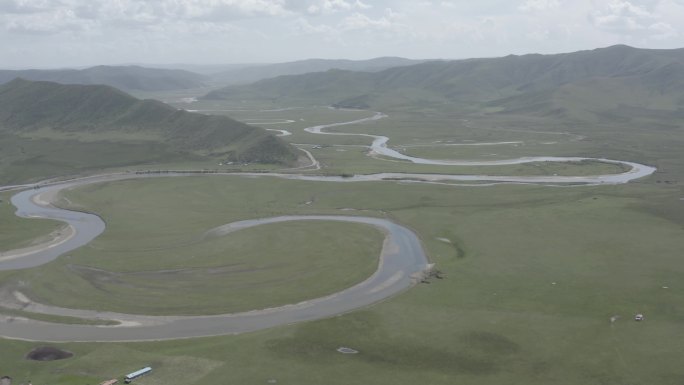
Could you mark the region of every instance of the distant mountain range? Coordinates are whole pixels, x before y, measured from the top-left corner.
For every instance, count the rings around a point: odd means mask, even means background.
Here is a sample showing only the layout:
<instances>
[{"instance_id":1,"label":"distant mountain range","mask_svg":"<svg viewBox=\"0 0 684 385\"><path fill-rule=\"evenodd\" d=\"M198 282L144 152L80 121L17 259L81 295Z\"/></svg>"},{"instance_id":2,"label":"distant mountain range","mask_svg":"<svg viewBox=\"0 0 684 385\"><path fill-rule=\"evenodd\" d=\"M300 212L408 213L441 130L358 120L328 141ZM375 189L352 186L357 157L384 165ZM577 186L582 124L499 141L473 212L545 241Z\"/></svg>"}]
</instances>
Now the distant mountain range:
<instances>
[{"instance_id":1,"label":"distant mountain range","mask_svg":"<svg viewBox=\"0 0 684 385\"><path fill-rule=\"evenodd\" d=\"M29 138L48 138L52 140L81 140L85 143L101 141L114 142L151 142L162 145L165 151L199 155L242 162L280 163L287 164L295 161L297 156L292 147L261 128L250 126L223 116L210 116L179 110L160 102L152 100L140 100L112 87L99 85L65 85L49 82L16 79L0 87L0 133ZM125 159L119 159L119 163L125 163Z\"/></svg>"},{"instance_id":2,"label":"distant mountain range","mask_svg":"<svg viewBox=\"0 0 684 385\"><path fill-rule=\"evenodd\" d=\"M212 74L211 77L214 82L220 84L229 84L231 85L252 83L264 79L287 75L296 75L317 72L323 72L334 69L343 70L369 72L375 72L394 67L413 65L424 62L426 60L415 60L397 57L382 57L366 60L343 60L311 59L291 62L271 64L253 65L242 68L236 68Z\"/></svg>"},{"instance_id":3,"label":"distant mountain range","mask_svg":"<svg viewBox=\"0 0 684 385\"><path fill-rule=\"evenodd\" d=\"M283 63L265 64L197 65L182 65L185 69L173 69L168 66L160 66L160 68L150 68L136 65L118 66L97 66L84 69L54 69L0 70L0 85L17 78L36 81L49 81L65 84L98 84L107 85L127 91L146 91L151 92L202 88L207 86L245 84L272 77L319 72L335 69L369 72L380 71L392 67L416 64L425 61L390 57L385 57L366 60L339 60L313 59Z\"/></svg>"},{"instance_id":4,"label":"distant mountain range","mask_svg":"<svg viewBox=\"0 0 684 385\"><path fill-rule=\"evenodd\" d=\"M641 49L619 45L606 48L565 54L511 56L496 58L449 61L434 61L408 66L392 68L377 72L357 72L337 70L262 80L251 85L227 87L206 94L205 99L261 99L287 104L315 103L337 105L343 107L370 108L428 105L472 106L500 112L533 114L578 116L590 112L597 114L612 114L633 107L658 113L675 113L684 109L684 49L664 50Z\"/></svg>"},{"instance_id":5,"label":"distant mountain range","mask_svg":"<svg viewBox=\"0 0 684 385\"><path fill-rule=\"evenodd\" d=\"M203 75L183 70L147 68L138 66L97 66L85 69L39 70L0 70L0 84L6 83L16 78L38 81L50 81L65 84L102 84L129 91L161 91L199 88L205 86L209 78Z\"/></svg>"}]
</instances>

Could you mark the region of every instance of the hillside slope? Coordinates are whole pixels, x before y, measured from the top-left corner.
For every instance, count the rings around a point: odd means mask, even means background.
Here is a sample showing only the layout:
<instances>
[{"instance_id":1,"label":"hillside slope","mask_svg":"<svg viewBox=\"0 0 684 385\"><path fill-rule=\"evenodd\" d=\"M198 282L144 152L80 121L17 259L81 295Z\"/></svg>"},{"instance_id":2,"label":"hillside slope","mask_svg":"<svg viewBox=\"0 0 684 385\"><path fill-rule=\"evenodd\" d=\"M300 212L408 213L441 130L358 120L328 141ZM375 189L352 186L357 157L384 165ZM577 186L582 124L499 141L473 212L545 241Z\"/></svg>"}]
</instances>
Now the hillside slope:
<instances>
[{"instance_id":1,"label":"hillside slope","mask_svg":"<svg viewBox=\"0 0 684 385\"><path fill-rule=\"evenodd\" d=\"M208 116L177 109L157 101L137 99L121 91L108 86L76 85L65 85L49 82L38 82L16 79L0 87L0 135L3 146L0 157L0 180L8 180L23 175L45 176L77 170L118 166L178 162L189 160L226 160L238 162L291 164L298 156L292 147L261 128L250 126L223 116Z\"/></svg>"},{"instance_id":2,"label":"hillside slope","mask_svg":"<svg viewBox=\"0 0 684 385\"><path fill-rule=\"evenodd\" d=\"M282 100L301 101L307 103L313 103L317 100L324 100L328 102L356 95L360 92L371 92L374 88L374 82L372 73L338 70L330 70L326 72L316 72L303 75L288 75L259 81L249 85L228 87L213 91L204 96L203 99L214 100L233 99L237 100L248 99L256 99L277 101Z\"/></svg>"},{"instance_id":3,"label":"hillside slope","mask_svg":"<svg viewBox=\"0 0 684 385\"><path fill-rule=\"evenodd\" d=\"M130 91L161 91L198 88L204 86L208 78L203 75L181 70L147 68L138 66L98 66L80 70L71 69L57 70L0 70L0 85L16 78L38 81L50 81L65 84L102 84Z\"/></svg>"}]
</instances>

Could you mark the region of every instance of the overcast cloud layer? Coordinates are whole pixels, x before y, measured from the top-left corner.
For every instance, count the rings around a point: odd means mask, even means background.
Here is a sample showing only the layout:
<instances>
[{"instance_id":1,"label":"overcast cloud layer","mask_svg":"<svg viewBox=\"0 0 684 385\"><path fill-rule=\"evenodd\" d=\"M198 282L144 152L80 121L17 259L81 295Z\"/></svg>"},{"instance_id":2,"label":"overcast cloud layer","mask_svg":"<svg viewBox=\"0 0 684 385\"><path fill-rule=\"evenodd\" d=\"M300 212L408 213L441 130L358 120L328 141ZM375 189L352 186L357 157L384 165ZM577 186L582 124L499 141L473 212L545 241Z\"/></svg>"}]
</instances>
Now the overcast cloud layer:
<instances>
[{"instance_id":1,"label":"overcast cloud layer","mask_svg":"<svg viewBox=\"0 0 684 385\"><path fill-rule=\"evenodd\" d=\"M317 0L0 0L0 68L57 67L128 63L208 63L281 62L315 57L363 59L381 56L400 56L414 58L459 58L531 53L553 53L595 48L619 43L648 48L684 48L684 0Z\"/></svg>"}]
</instances>

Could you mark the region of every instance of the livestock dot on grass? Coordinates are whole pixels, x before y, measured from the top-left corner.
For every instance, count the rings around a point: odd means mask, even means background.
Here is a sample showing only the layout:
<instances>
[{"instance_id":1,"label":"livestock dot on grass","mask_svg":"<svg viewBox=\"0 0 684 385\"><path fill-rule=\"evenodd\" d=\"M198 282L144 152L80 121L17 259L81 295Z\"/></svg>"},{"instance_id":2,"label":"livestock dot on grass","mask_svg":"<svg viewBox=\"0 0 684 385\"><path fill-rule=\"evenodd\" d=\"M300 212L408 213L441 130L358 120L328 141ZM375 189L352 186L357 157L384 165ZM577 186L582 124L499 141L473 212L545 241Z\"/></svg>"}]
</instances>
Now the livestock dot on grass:
<instances>
[{"instance_id":1,"label":"livestock dot on grass","mask_svg":"<svg viewBox=\"0 0 684 385\"><path fill-rule=\"evenodd\" d=\"M339 352L345 354L355 354L359 353L358 350L346 347L340 347L337 349L335 349Z\"/></svg>"}]
</instances>

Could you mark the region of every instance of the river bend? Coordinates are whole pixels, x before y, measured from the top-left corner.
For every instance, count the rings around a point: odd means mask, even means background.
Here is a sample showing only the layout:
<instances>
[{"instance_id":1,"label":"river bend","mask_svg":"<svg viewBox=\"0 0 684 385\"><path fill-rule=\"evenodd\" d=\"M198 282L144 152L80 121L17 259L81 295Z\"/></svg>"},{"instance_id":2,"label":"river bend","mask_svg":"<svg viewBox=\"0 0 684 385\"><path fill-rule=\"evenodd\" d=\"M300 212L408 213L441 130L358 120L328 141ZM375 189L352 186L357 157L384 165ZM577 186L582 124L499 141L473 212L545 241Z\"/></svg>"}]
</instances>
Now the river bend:
<instances>
[{"instance_id":1,"label":"river bend","mask_svg":"<svg viewBox=\"0 0 684 385\"><path fill-rule=\"evenodd\" d=\"M38 313L79 317L87 319L102 319L117 320L122 323L117 326L74 325L50 323L16 317L0 317L0 337L45 341L132 341L188 338L248 332L296 322L320 319L367 306L396 294L410 287L430 265L417 235L407 228L385 219L366 217L318 215L314 216L289 216L258 219L228 224L209 231L212 236L223 236L231 232L268 223L308 220L329 220L368 224L382 230L386 236L381 253L377 271L368 279L352 287L332 295L296 304L240 313L208 316L152 316L97 312L92 310L67 309L34 303L24 303L21 308ZM630 170L619 174L584 176L502 176L406 173L386 173L346 176L329 176L288 173L228 173L202 174L209 176L254 177L269 177L298 180L341 183L403 181L420 183L476 182L575 185L621 184L652 174L656 168L633 162L577 157L530 157L495 161L433 160L407 156L387 147L388 137L368 134L333 133L322 131L329 128L378 120L387 117L381 112L367 118L306 128L306 132L329 135L357 135L372 138L369 148L373 154L419 164L472 166L507 165L534 162L571 162L589 160L626 165ZM13 254L9 252L0 257L0 270L14 270L39 266L88 243L105 230L105 223L96 215L60 209L50 205L50 201L60 190L86 184L138 178L185 176L198 174L169 172L162 174L117 173L83 178L62 182L43 183L14 195L12 199L19 216L54 219L67 223L73 230L72 237L38 250ZM0 191L15 188L25 188L29 185L0 187Z\"/></svg>"}]
</instances>

